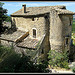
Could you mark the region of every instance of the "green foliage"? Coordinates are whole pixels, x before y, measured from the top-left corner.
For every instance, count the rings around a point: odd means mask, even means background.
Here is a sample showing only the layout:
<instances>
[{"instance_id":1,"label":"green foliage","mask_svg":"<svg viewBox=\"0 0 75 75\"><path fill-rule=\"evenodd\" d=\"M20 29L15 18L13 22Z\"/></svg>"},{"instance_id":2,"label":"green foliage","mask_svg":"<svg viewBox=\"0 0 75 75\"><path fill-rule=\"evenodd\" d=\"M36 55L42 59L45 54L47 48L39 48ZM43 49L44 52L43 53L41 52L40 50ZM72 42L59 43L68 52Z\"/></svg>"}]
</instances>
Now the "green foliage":
<instances>
[{"instance_id":1,"label":"green foliage","mask_svg":"<svg viewBox=\"0 0 75 75\"><path fill-rule=\"evenodd\" d=\"M5 3L1 3L0 1L0 6L1 8L4 4Z\"/></svg>"},{"instance_id":2,"label":"green foliage","mask_svg":"<svg viewBox=\"0 0 75 75\"><path fill-rule=\"evenodd\" d=\"M3 30L2 24L4 20L5 21L7 17L6 16L7 10L2 7L4 3L1 3L0 1L0 32L4 31Z\"/></svg>"},{"instance_id":3,"label":"green foliage","mask_svg":"<svg viewBox=\"0 0 75 75\"><path fill-rule=\"evenodd\" d=\"M12 47L8 47L0 45L0 60L2 57L2 59L8 55L6 54L10 54L12 49L10 48Z\"/></svg>"},{"instance_id":4,"label":"green foliage","mask_svg":"<svg viewBox=\"0 0 75 75\"><path fill-rule=\"evenodd\" d=\"M11 22L11 17L9 16L8 15L5 21L7 22Z\"/></svg>"},{"instance_id":5,"label":"green foliage","mask_svg":"<svg viewBox=\"0 0 75 75\"><path fill-rule=\"evenodd\" d=\"M60 53L55 50L50 50L48 54L49 64L50 65L54 67L55 66L63 68L69 69L68 62L68 56L67 52L64 52Z\"/></svg>"},{"instance_id":6,"label":"green foliage","mask_svg":"<svg viewBox=\"0 0 75 75\"><path fill-rule=\"evenodd\" d=\"M74 63L72 68L71 66L72 71L75 73L75 65Z\"/></svg>"},{"instance_id":7,"label":"green foliage","mask_svg":"<svg viewBox=\"0 0 75 75\"><path fill-rule=\"evenodd\" d=\"M73 20L72 28L72 32L74 32L75 34L75 20Z\"/></svg>"},{"instance_id":8,"label":"green foliage","mask_svg":"<svg viewBox=\"0 0 75 75\"><path fill-rule=\"evenodd\" d=\"M71 37L73 37L70 39L73 39L73 43L72 43L75 47L75 38L74 40L75 36L75 33L72 33Z\"/></svg>"},{"instance_id":9,"label":"green foliage","mask_svg":"<svg viewBox=\"0 0 75 75\"><path fill-rule=\"evenodd\" d=\"M12 49L14 48L8 47L6 47L1 45L0 48L0 57L2 60L0 62L0 72L3 73L1 72L5 73L3 72L7 73L5 72L10 73L8 72L15 73L13 72L18 73L16 72L20 73L24 73L22 72L30 73L28 72L33 73L38 73L41 72L39 73L43 72L41 73L48 72L48 70L46 70L47 66L46 63L34 64L31 60L30 62L30 57L26 56L23 56L19 54L15 53L16 52ZM6 51L6 53L3 58L2 56Z\"/></svg>"},{"instance_id":10,"label":"green foliage","mask_svg":"<svg viewBox=\"0 0 75 75\"><path fill-rule=\"evenodd\" d=\"M33 58L35 56L37 52L36 50L31 50L27 49L26 51L27 55Z\"/></svg>"}]
</instances>

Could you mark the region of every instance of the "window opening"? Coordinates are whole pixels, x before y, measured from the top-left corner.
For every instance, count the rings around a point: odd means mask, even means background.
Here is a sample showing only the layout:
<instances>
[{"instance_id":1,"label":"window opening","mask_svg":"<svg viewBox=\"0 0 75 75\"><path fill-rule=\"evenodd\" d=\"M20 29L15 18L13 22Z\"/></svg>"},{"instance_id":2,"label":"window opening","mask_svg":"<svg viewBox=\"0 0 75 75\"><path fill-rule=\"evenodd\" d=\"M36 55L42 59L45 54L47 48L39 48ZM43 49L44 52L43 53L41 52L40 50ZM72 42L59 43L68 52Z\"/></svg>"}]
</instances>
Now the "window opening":
<instances>
[{"instance_id":1,"label":"window opening","mask_svg":"<svg viewBox=\"0 0 75 75\"><path fill-rule=\"evenodd\" d=\"M65 42L67 46L68 42L68 38L66 38L66 42Z\"/></svg>"},{"instance_id":2,"label":"window opening","mask_svg":"<svg viewBox=\"0 0 75 75\"><path fill-rule=\"evenodd\" d=\"M33 37L36 38L36 31L37 30L33 29Z\"/></svg>"},{"instance_id":3,"label":"window opening","mask_svg":"<svg viewBox=\"0 0 75 75\"><path fill-rule=\"evenodd\" d=\"M72 25L72 20L70 18L70 25Z\"/></svg>"},{"instance_id":4,"label":"window opening","mask_svg":"<svg viewBox=\"0 0 75 75\"><path fill-rule=\"evenodd\" d=\"M34 17L33 16L32 21L34 21Z\"/></svg>"}]
</instances>

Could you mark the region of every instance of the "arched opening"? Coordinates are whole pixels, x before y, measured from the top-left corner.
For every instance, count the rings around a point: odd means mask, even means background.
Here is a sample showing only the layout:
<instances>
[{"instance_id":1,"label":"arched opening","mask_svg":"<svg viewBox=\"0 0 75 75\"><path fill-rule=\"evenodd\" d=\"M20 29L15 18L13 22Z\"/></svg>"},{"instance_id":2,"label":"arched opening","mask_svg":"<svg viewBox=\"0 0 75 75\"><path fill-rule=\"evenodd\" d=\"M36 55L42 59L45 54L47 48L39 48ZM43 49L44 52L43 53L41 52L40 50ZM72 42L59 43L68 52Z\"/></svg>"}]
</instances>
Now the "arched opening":
<instances>
[{"instance_id":1,"label":"arched opening","mask_svg":"<svg viewBox=\"0 0 75 75\"><path fill-rule=\"evenodd\" d=\"M36 29L33 29L33 37L36 38Z\"/></svg>"}]
</instances>

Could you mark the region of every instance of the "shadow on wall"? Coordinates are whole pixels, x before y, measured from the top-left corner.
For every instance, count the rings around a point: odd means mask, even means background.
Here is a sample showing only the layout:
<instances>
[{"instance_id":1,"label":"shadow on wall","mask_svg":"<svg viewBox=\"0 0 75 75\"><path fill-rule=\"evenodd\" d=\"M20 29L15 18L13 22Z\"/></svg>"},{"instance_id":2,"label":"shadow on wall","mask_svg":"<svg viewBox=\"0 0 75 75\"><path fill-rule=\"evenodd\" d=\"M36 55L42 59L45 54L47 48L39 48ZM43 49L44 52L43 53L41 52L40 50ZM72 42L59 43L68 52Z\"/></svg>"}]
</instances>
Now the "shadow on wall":
<instances>
[{"instance_id":1,"label":"shadow on wall","mask_svg":"<svg viewBox=\"0 0 75 75\"><path fill-rule=\"evenodd\" d=\"M12 22L11 20L11 27L12 31L16 31L17 30L16 25L15 19L14 18Z\"/></svg>"},{"instance_id":2,"label":"shadow on wall","mask_svg":"<svg viewBox=\"0 0 75 75\"><path fill-rule=\"evenodd\" d=\"M72 40L70 48L70 53L69 57L71 62L75 61L75 45L73 45L73 40Z\"/></svg>"}]
</instances>

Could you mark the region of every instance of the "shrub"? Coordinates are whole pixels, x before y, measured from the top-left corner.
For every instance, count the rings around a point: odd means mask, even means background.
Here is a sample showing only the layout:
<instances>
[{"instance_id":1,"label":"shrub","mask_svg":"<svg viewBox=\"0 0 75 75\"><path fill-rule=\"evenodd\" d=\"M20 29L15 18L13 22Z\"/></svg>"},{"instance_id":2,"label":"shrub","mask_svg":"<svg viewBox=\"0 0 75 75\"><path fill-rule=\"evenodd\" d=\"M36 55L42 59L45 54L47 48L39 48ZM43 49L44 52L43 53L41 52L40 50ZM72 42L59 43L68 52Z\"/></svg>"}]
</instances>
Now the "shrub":
<instances>
[{"instance_id":1,"label":"shrub","mask_svg":"<svg viewBox=\"0 0 75 75\"><path fill-rule=\"evenodd\" d=\"M11 22L11 17L9 16L8 15L5 21L7 22Z\"/></svg>"},{"instance_id":2,"label":"shrub","mask_svg":"<svg viewBox=\"0 0 75 75\"><path fill-rule=\"evenodd\" d=\"M5 57L11 53L12 49L11 47L7 47L2 45L0 45L0 59L4 59Z\"/></svg>"},{"instance_id":3,"label":"shrub","mask_svg":"<svg viewBox=\"0 0 75 75\"><path fill-rule=\"evenodd\" d=\"M58 52L55 50L50 50L48 54L49 64L50 65L54 67L55 66L63 68L69 69L68 62L68 56L67 52L61 52L63 53Z\"/></svg>"},{"instance_id":4,"label":"shrub","mask_svg":"<svg viewBox=\"0 0 75 75\"><path fill-rule=\"evenodd\" d=\"M72 68L71 66L72 71L75 73L75 63Z\"/></svg>"},{"instance_id":5,"label":"shrub","mask_svg":"<svg viewBox=\"0 0 75 75\"><path fill-rule=\"evenodd\" d=\"M49 71L45 69L47 68L46 62L39 64L34 64L31 60L30 62L30 57L26 56L22 56L19 54L15 53L15 52L12 48L3 46L0 46L1 55L3 55L4 51L5 52L7 53L3 56L5 57L0 57L2 60L1 62L0 60L0 72L3 73L1 72L5 73L3 72L7 73L5 72L10 73L8 72L14 73L15 71L15 73L19 72L20 73L25 73L23 72L30 73L28 72L32 73L30 72L35 73L40 73L38 72L42 73L40 72L44 73Z\"/></svg>"}]
</instances>

